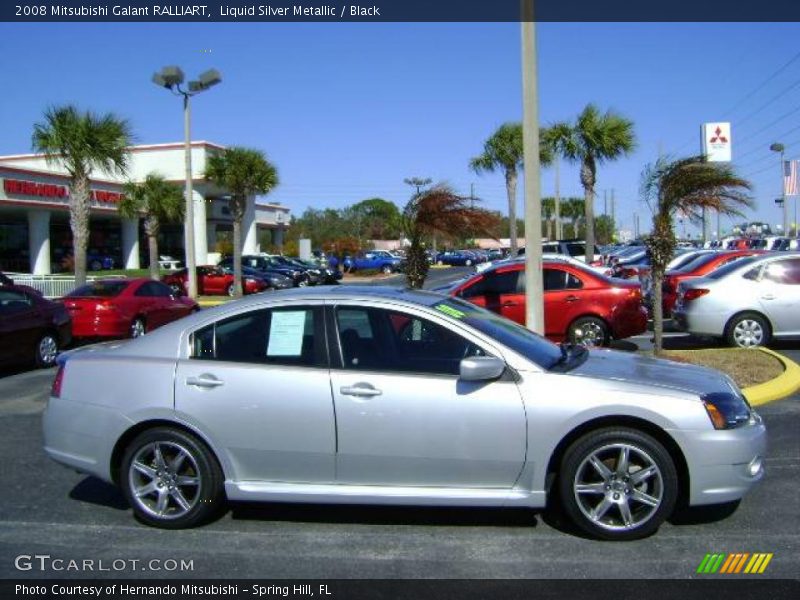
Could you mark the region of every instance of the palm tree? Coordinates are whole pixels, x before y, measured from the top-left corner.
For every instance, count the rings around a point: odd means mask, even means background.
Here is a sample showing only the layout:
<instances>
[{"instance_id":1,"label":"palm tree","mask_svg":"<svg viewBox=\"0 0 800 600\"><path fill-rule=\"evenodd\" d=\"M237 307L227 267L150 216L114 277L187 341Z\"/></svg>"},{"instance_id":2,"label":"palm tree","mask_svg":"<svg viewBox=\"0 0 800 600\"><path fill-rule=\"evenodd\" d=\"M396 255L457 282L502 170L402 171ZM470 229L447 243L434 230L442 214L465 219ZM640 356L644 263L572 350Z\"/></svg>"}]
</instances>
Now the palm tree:
<instances>
[{"instance_id":1,"label":"palm tree","mask_svg":"<svg viewBox=\"0 0 800 600\"><path fill-rule=\"evenodd\" d=\"M548 240L553 239L553 227L555 216L555 198L551 197L546 197L541 199L542 218L545 222L546 230L544 235Z\"/></svg>"},{"instance_id":2,"label":"palm tree","mask_svg":"<svg viewBox=\"0 0 800 600\"><path fill-rule=\"evenodd\" d=\"M710 209L726 215L741 215L740 210L752 206L752 202L746 193L752 187L748 181L737 176L729 163L709 163L701 155L672 161L661 157L655 164L646 166L642 176L642 194L653 212L653 232L646 242L650 259L653 295L654 351L658 355L663 349L663 320L662 291L663 279L667 264L672 258L676 244L674 229L674 220L676 213L682 213L695 222L701 220L704 209Z\"/></svg>"},{"instance_id":3,"label":"palm tree","mask_svg":"<svg viewBox=\"0 0 800 600\"><path fill-rule=\"evenodd\" d=\"M521 123L514 122L501 125L484 144L483 153L470 160L470 168L478 174L485 172L493 172L498 169L502 169L505 176L508 203L509 231L511 255L516 256L517 248L516 189L519 171L523 166L523 131ZM545 139L549 139L544 130L540 130L540 164L544 166L551 164L553 157L550 146L544 143Z\"/></svg>"},{"instance_id":4,"label":"palm tree","mask_svg":"<svg viewBox=\"0 0 800 600\"><path fill-rule=\"evenodd\" d=\"M570 198L562 198L560 202L560 216L569 219L572 227L572 237L579 237L579 224L585 213L585 199L572 197Z\"/></svg>"},{"instance_id":5,"label":"palm tree","mask_svg":"<svg viewBox=\"0 0 800 600\"><path fill-rule=\"evenodd\" d=\"M597 166L607 161L614 160L633 151L635 144L634 126L631 121L611 111L602 114L594 104L588 104L577 118L574 124L563 122L555 124L546 130L544 136L544 144L570 161L580 163L580 178L585 194L586 258L587 265L593 260L595 243L594 234L594 202Z\"/></svg>"},{"instance_id":6,"label":"palm tree","mask_svg":"<svg viewBox=\"0 0 800 600\"><path fill-rule=\"evenodd\" d=\"M473 206L475 200L455 194L448 186L440 184L427 190L414 194L405 207L402 216L402 221L404 232L410 243L407 255L406 273L409 286L413 288L421 288L427 275L429 265L423 242L427 236L439 234L448 238L459 235L465 231L478 235L491 235L500 223L497 214Z\"/></svg>"},{"instance_id":7,"label":"palm tree","mask_svg":"<svg viewBox=\"0 0 800 600\"><path fill-rule=\"evenodd\" d=\"M183 220L185 205L182 191L179 186L168 182L160 175L156 173L149 173L143 182L128 182L124 189L124 196L119 205L119 214L126 218L135 219L143 215L145 233L148 239L150 277L156 281L159 277L158 233L162 222L174 222Z\"/></svg>"},{"instance_id":8,"label":"palm tree","mask_svg":"<svg viewBox=\"0 0 800 600\"><path fill-rule=\"evenodd\" d=\"M241 226L247 206L248 196L269 194L278 184L277 168L269 162L262 151L240 147L231 147L218 154L208 157L205 177L230 193L229 207L233 221L233 247L234 289L237 297L242 295L242 278L241 257L242 247Z\"/></svg>"},{"instance_id":9,"label":"palm tree","mask_svg":"<svg viewBox=\"0 0 800 600\"><path fill-rule=\"evenodd\" d=\"M96 169L109 174L126 174L128 165L128 148L133 141L129 122L111 113L100 115L87 111L82 113L74 105L47 108L43 122L34 124L32 146L35 152L43 153L50 165L63 165L70 177L69 202L73 249L75 282L79 286L86 282L86 257L89 235L90 201L90 174Z\"/></svg>"}]
</instances>

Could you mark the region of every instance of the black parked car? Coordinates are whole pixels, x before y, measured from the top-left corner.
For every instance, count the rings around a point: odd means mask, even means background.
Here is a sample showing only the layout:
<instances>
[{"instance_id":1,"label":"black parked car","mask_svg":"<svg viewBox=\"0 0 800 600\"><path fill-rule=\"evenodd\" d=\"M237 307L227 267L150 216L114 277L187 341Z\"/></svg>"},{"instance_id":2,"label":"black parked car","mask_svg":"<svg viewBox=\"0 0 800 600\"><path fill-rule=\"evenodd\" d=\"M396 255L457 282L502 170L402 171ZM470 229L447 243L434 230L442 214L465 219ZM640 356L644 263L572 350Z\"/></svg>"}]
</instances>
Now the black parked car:
<instances>
[{"instance_id":1,"label":"black parked car","mask_svg":"<svg viewBox=\"0 0 800 600\"><path fill-rule=\"evenodd\" d=\"M284 265L274 259L274 257L267 255L244 255L242 258L242 265L264 273L273 273L289 277L292 281L294 287L302 287L309 284L309 276L305 269L302 269L298 266L290 266ZM226 268L232 268L233 264L233 259L229 257L222 260L219 264L220 267Z\"/></svg>"},{"instance_id":2,"label":"black parked car","mask_svg":"<svg viewBox=\"0 0 800 600\"><path fill-rule=\"evenodd\" d=\"M72 319L66 307L62 304L45 299L34 290L25 286L3 284L0 288L0 366L25 363L34 363L40 367L54 366L59 349L70 343L72 336Z\"/></svg>"},{"instance_id":3,"label":"black parked car","mask_svg":"<svg viewBox=\"0 0 800 600\"><path fill-rule=\"evenodd\" d=\"M254 268L242 265L242 276L262 280L272 289L287 289L295 286L291 277L275 272L262 271ZM233 274L233 267L232 264L229 266L219 266L226 274Z\"/></svg>"}]
</instances>

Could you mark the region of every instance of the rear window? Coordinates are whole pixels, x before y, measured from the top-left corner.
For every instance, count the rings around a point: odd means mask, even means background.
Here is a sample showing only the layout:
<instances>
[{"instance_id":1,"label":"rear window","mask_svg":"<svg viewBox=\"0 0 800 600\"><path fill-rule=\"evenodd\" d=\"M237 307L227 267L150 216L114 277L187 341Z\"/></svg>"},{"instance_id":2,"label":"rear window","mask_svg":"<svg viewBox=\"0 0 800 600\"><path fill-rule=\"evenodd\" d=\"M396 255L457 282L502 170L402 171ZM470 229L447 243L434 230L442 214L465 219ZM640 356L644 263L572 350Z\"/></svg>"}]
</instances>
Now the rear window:
<instances>
[{"instance_id":1,"label":"rear window","mask_svg":"<svg viewBox=\"0 0 800 600\"><path fill-rule=\"evenodd\" d=\"M113 297L119 295L123 290L127 288L130 282L123 280L118 281L97 281L89 283L79 287L68 294L67 297L86 297L90 296L97 297Z\"/></svg>"}]
</instances>

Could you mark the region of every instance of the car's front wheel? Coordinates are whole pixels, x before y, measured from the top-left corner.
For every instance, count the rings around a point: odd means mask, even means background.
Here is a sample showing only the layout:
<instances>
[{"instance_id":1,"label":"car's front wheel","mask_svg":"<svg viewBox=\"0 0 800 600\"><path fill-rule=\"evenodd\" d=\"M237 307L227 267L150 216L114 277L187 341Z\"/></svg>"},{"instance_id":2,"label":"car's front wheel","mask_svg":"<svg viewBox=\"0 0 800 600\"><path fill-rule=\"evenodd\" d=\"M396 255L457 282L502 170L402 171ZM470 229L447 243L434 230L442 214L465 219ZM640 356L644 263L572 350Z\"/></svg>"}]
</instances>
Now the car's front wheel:
<instances>
[{"instance_id":1,"label":"car's front wheel","mask_svg":"<svg viewBox=\"0 0 800 600\"><path fill-rule=\"evenodd\" d=\"M136 317L132 322L130 329L130 334L131 338L137 338L145 335L146 331L146 327L144 319L140 317Z\"/></svg>"},{"instance_id":2,"label":"car's front wheel","mask_svg":"<svg viewBox=\"0 0 800 600\"><path fill-rule=\"evenodd\" d=\"M381 270L383 274L391 274L393 270L391 266L389 265L384 265Z\"/></svg>"},{"instance_id":3,"label":"car's front wheel","mask_svg":"<svg viewBox=\"0 0 800 600\"><path fill-rule=\"evenodd\" d=\"M728 326L726 336L728 342L731 346L735 346L743 348L751 348L766 345L770 337L770 329L766 320L760 315L756 313L743 313L733 318Z\"/></svg>"},{"instance_id":4,"label":"car's front wheel","mask_svg":"<svg viewBox=\"0 0 800 600\"><path fill-rule=\"evenodd\" d=\"M207 521L217 513L224 503L223 476L216 459L205 445L195 437L180 430L167 427L160 427L143 432L133 440L126 450L123 458L120 480L123 493L139 519L149 525L169 529L177 529L195 526Z\"/></svg>"},{"instance_id":5,"label":"car's front wheel","mask_svg":"<svg viewBox=\"0 0 800 600\"><path fill-rule=\"evenodd\" d=\"M642 538L654 533L674 509L678 494L678 477L673 459L661 443L651 436L635 429L621 427L600 429L589 433L575 441L566 452L561 464L558 490L566 515L582 530L593 537L609 540L629 540Z\"/></svg>"},{"instance_id":6,"label":"car's front wheel","mask_svg":"<svg viewBox=\"0 0 800 600\"><path fill-rule=\"evenodd\" d=\"M58 341L55 335L51 333L45 333L40 338L36 346L35 362L38 367L43 368L47 368L54 365L58 354Z\"/></svg>"}]
</instances>

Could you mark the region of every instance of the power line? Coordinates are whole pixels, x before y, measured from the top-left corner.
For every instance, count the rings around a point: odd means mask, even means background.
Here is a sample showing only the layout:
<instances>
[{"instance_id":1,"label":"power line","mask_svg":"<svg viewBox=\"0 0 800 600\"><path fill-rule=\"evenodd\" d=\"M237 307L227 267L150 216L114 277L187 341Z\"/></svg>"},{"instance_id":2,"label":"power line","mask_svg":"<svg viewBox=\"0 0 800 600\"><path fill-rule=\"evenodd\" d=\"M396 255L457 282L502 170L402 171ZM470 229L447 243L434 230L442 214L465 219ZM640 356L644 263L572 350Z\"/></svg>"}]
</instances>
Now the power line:
<instances>
[{"instance_id":1,"label":"power line","mask_svg":"<svg viewBox=\"0 0 800 600\"><path fill-rule=\"evenodd\" d=\"M758 146L753 149L741 154L739 157L740 160L745 157L749 156L757 152L764 150L764 146ZM790 134L796 131L800 130L800 125L797 126L778 135L772 137L780 138L784 138ZM769 126L762 130L762 132L769 128ZM751 141L756 138L751 138L747 141ZM755 137L760 137L760 133L759 135ZM800 111L800 108L796 109Z\"/></svg>"},{"instance_id":2,"label":"power line","mask_svg":"<svg viewBox=\"0 0 800 600\"><path fill-rule=\"evenodd\" d=\"M726 111L722 116L727 116L734 112L740 106L781 73L800 58L800 51L790 59L790 60L765 79L761 84L757 86L736 103L734 106Z\"/></svg>"},{"instance_id":3,"label":"power line","mask_svg":"<svg viewBox=\"0 0 800 600\"><path fill-rule=\"evenodd\" d=\"M797 80L788 87L783 90L778 94L772 98L758 109L752 112L737 122L737 126L741 126L744 122L748 120L760 112L775 101L787 93L800 85L800 80Z\"/></svg>"}]
</instances>

